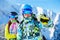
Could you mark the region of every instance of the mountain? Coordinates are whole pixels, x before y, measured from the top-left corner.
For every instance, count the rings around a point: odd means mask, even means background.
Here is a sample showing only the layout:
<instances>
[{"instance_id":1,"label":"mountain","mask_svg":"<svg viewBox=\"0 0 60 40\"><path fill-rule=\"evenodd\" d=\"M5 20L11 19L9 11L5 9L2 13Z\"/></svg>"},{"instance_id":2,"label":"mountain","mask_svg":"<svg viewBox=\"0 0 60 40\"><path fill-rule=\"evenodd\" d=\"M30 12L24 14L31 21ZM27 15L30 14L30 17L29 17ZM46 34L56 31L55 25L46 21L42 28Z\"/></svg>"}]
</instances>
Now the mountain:
<instances>
[{"instance_id":1,"label":"mountain","mask_svg":"<svg viewBox=\"0 0 60 40\"><path fill-rule=\"evenodd\" d=\"M4 34L5 30L5 24L1 24L0 27L0 40L5 40Z\"/></svg>"}]
</instances>

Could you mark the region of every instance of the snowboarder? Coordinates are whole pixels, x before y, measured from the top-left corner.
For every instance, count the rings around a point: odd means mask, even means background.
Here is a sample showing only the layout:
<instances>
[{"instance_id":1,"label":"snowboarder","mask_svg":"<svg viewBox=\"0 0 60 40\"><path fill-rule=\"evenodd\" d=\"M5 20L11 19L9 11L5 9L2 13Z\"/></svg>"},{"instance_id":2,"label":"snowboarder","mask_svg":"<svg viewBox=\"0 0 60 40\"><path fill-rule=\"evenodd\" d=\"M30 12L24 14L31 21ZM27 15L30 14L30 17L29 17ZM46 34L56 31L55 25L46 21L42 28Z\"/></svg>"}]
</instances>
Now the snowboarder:
<instances>
[{"instance_id":1,"label":"snowboarder","mask_svg":"<svg viewBox=\"0 0 60 40\"><path fill-rule=\"evenodd\" d=\"M44 40L50 40L50 37L48 35L50 34L49 30L48 29L53 27L53 22L50 17L47 16L46 14L40 14L40 22L43 25L43 27L41 31L43 36L43 38ZM49 33L49 34L45 34L45 33ZM48 37L47 36L48 36ZM49 38L48 38L49 37Z\"/></svg>"},{"instance_id":2,"label":"snowboarder","mask_svg":"<svg viewBox=\"0 0 60 40\"><path fill-rule=\"evenodd\" d=\"M19 17L16 15L19 15L15 12L11 12L10 20L9 21L6 25L5 30L5 38L8 40L16 40L17 29L19 22L17 19Z\"/></svg>"},{"instance_id":3,"label":"snowboarder","mask_svg":"<svg viewBox=\"0 0 60 40\"><path fill-rule=\"evenodd\" d=\"M32 7L30 5L26 4L25 6L24 4L22 11L23 19L20 24L17 30L17 40L42 40L41 30L42 26L41 28L42 25L40 25L40 22L38 22L35 16L32 11Z\"/></svg>"}]
</instances>

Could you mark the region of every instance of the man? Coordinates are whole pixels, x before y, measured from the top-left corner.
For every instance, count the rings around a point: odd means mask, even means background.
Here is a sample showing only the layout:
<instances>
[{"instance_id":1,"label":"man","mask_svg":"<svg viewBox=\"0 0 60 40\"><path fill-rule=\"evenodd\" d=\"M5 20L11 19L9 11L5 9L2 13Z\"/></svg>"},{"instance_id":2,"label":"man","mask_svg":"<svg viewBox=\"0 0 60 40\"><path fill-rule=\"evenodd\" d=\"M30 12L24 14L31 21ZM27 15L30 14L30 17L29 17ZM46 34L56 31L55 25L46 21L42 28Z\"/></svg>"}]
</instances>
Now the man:
<instances>
[{"instance_id":1,"label":"man","mask_svg":"<svg viewBox=\"0 0 60 40\"><path fill-rule=\"evenodd\" d=\"M43 25L40 25L40 21L39 23L36 18L35 17L35 16L32 11L32 7L30 5L26 4L26 6L25 4L22 10L23 19L19 26L17 30L17 40L42 40L42 37L41 32L40 32L42 27L41 26Z\"/></svg>"},{"instance_id":2,"label":"man","mask_svg":"<svg viewBox=\"0 0 60 40\"><path fill-rule=\"evenodd\" d=\"M41 30L43 37L44 40L51 40L50 35L51 34L49 30L49 29L53 28L53 23L52 19L45 14L43 13L44 14L40 14L40 23L41 23L43 28ZM53 31L52 30L52 32L53 32Z\"/></svg>"}]
</instances>

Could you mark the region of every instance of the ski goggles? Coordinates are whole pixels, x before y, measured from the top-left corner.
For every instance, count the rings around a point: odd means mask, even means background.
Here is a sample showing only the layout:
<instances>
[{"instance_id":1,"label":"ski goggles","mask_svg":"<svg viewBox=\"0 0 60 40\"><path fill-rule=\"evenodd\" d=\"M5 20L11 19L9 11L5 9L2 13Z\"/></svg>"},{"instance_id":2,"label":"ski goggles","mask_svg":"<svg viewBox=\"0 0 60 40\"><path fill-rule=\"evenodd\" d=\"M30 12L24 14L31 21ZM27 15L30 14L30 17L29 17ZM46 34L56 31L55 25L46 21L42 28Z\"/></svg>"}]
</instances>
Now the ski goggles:
<instances>
[{"instance_id":1,"label":"ski goggles","mask_svg":"<svg viewBox=\"0 0 60 40\"><path fill-rule=\"evenodd\" d=\"M23 9L23 14L32 14L32 10L26 9L24 11Z\"/></svg>"},{"instance_id":2,"label":"ski goggles","mask_svg":"<svg viewBox=\"0 0 60 40\"><path fill-rule=\"evenodd\" d=\"M46 19L40 18L40 22L41 20L42 24L46 25L44 24L48 24L49 19Z\"/></svg>"},{"instance_id":3,"label":"ski goggles","mask_svg":"<svg viewBox=\"0 0 60 40\"><path fill-rule=\"evenodd\" d=\"M50 20L46 19L42 19L41 17L40 21L43 22L48 22Z\"/></svg>"},{"instance_id":4,"label":"ski goggles","mask_svg":"<svg viewBox=\"0 0 60 40\"><path fill-rule=\"evenodd\" d=\"M10 18L15 18L19 16L17 15L15 16L10 16Z\"/></svg>"}]
</instances>

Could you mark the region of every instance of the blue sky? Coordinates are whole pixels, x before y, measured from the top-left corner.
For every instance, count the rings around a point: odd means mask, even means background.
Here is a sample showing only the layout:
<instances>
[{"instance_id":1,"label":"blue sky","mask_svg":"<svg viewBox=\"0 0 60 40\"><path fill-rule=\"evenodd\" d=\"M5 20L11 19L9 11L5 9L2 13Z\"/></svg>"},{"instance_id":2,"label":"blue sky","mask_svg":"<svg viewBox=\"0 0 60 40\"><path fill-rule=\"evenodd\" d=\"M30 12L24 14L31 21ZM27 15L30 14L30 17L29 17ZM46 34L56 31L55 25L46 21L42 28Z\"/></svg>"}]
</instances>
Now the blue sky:
<instances>
[{"instance_id":1,"label":"blue sky","mask_svg":"<svg viewBox=\"0 0 60 40\"><path fill-rule=\"evenodd\" d=\"M39 6L45 9L49 9L57 13L58 12L60 12L60 0L20 0L20 3L23 4L23 3L26 4L30 4L35 6Z\"/></svg>"},{"instance_id":2,"label":"blue sky","mask_svg":"<svg viewBox=\"0 0 60 40\"><path fill-rule=\"evenodd\" d=\"M5 0L9 2L10 1L10 4L18 4L16 3L23 4L30 4L34 6L38 6L43 8L44 9L49 9L57 13L58 12L60 12L60 0L7 0ZM3 3L4 0L3 1L1 0ZM7 5L8 5L8 4L7 3Z\"/></svg>"},{"instance_id":3,"label":"blue sky","mask_svg":"<svg viewBox=\"0 0 60 40\"><path fill-rule=\"evenodd\" d=\"M37 7L38 6L44 9L48 9L51 10L56 13L60 12L60 0L0 0L0 10L2 10L3 12L0 11L0 24L3 23L7 22L8 19L10 19L6 16L4 16L3 11L4 13L8 14L10 11L18 11L19 10L19 6L15 5L18 4L29 4ZM12 7L13 5L14 7L15 8ZM3 17L4 20L2 20ZM18 10L16 10L16 9L17 9Z\"/></svg>"}]
</instances>

